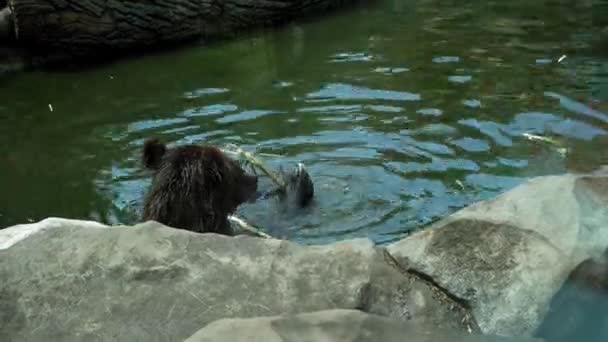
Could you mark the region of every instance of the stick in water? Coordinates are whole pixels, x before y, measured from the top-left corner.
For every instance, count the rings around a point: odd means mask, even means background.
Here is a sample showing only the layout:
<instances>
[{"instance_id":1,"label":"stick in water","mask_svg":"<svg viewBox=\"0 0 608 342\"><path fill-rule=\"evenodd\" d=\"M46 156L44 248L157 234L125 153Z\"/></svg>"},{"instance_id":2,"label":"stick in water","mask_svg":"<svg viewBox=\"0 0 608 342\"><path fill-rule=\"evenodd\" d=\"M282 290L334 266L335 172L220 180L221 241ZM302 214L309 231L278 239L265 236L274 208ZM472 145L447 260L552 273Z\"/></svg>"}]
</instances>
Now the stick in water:
<instances>
[{"instance_id":1,"label":"stick in water","mask_svg":"<svg viewBox=\"0 0 608 342\"><path fill-rule=\"evenodd\" d=\"M285 190L286 188L286 182L281 176L270 169L262 162L259 160L252 154L243 150L239 147L233 144L230 144L226 146L229 150L223 150L226 154L236 155L237 159L244 159L264 172L280 189Z\"/></svg>"},{"instance_id":2,"label":"stick in water","mask_svg":"<svg viewBox=\"0 0 608 342\"><path fill-rule=\"evenodd\" d=\"M242 229L253 233L258 236L265 238L271 238L273 237L269 235L254 227L246 222L242 219L238 217L231 215L228 218L230 222L237 225L238 226Z\"/></svg>"}]
</instances>

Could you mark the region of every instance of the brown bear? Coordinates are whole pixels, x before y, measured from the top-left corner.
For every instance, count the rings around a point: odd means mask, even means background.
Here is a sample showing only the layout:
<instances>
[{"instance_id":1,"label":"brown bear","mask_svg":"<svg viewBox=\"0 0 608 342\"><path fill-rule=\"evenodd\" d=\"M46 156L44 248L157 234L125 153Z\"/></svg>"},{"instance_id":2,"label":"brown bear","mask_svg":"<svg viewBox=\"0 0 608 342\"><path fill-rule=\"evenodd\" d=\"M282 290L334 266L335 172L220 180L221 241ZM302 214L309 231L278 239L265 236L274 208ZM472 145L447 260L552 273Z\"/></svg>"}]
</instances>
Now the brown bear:
<instances>
[{"instance_id":1,"label":"brown bear","mask_svg":"<svg viewBox=\"0 0 608 342\"><path fill-rule=\"evenodd\" d=\"M145 141L143 151L143 163L146 168L154 171L151 188L144 201L143 221L153 220L174 228L183 229L203 233L210 232L228 235L234 234L227 217L241 204L256 197L258 180L256 176L247 174L236 161L231 159L216 147L210 146L188 145L169 148L156 138L150 138Z\"/></svg>"},{"instance_id":2,"label":"brown bear","mask_svg":"<svg viewBox=\"0 0 608 342\"><path fill-rule=\"evenodd\" d=\"M549 311L533 336L541 338L548 342L561 342L578 341L593 342L608 341L608 247L600 259L590 258L582 261L573 269L557 293L553 296L549 305Z\"/></svg>"}]
</instances>

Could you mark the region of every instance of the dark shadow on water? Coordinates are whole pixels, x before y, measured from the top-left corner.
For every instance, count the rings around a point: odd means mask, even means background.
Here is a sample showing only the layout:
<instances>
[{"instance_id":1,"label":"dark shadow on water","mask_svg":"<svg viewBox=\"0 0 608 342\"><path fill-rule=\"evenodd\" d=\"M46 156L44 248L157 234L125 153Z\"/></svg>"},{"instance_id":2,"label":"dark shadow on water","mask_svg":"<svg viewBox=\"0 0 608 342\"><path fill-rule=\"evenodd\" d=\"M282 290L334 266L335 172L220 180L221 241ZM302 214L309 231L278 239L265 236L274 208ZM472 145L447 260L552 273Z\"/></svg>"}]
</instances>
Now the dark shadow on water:
<instances>
[{"instance_id":1,"label":"dark shadow on water","mask_svg":"<svg viewBox=\"0 0 608 342\"><path fill-rule=\"evenodd\" d=\"M549 309L542 323L535 333L535 337L543 338L548 342L582 341L591 342L608 341L608 248L600 260L586 259L574 268L560 289L552 298Z\"/></svg>"}]
</instances>

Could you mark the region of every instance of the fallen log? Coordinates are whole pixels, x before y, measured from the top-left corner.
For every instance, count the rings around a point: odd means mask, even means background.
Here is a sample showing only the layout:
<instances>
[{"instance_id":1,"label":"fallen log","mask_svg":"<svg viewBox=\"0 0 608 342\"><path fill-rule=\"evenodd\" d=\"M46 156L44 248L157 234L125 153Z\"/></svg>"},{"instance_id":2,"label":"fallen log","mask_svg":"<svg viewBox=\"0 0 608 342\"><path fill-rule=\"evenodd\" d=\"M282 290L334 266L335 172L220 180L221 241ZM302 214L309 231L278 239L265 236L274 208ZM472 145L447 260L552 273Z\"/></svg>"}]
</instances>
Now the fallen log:
<instances>
[{"instance_id":1,"label":"fallen log","mask_svg":"<svg viewBox=\"0 0 608 342\"><path fill-rule=\"evenodd\" d=\"M195 39L209 40L215 38L222 38L246 29L277 24L300 17L316 14L321 14L344 5L360 2L360 0L103 0L9 0L8 5L12 12L12 22L15 39L23 46L45 53L57 53L73 57L99 57L118 54L122 52L160 47Z\"/></svg>"},{"instance_id":2,"label":"fallen log","mask_svg":"<svg viewBox=\"0 0 608 342\"><path fill-rule=\"evenodd\" d=\"M11 38L12 32L11 11L8 7L3 7L5 8L0 7L0 40L8 40Z\"/></svg>"}]
</instances>

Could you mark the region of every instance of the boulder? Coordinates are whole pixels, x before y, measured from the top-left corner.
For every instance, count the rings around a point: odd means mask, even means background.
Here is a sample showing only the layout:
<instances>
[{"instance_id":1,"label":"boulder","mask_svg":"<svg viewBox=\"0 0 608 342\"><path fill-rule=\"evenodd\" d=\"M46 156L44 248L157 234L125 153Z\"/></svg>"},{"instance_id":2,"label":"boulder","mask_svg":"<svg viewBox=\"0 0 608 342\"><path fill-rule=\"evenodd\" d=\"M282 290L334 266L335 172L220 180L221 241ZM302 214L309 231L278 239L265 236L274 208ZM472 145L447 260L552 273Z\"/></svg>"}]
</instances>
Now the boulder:
<instances>
[{"instance_id":1,"label":"boulder","mask_svg":"<svg viewBox=\"0 0 608 342\"><path fill-rule=\"evenodd\" d=\"M401 268L430 279L438 286L470 308L480 328L483 333L516 336L531 336L541 323L547 311L551 299L560 288L571 270L584 259L599 256L608 244L608 174L603 171L597 173L540 177L531 180L491 200L479 202L457 212L421 231L386 247Z\"/></svg>"},{"instance_id":2,"label":"boulder","mask_svg":"<svg viewBox=\"0 0 608 342\"><path fill-rule=\"evenodd\" d=\"M427 281L398 269L389 256L367 239L351 240L324 246L302 246L286 241L239 236L230 237L213 234L201 234L175 229L151 222L130 226L107 226L93 222L50 218L37 223L15 226L0 230L0 337L0 341L62 340L181 341L211 322L223 318L242 318L291 314L330 309L354 309L391 317L423 327L441 327L458 331L476 328L464 308Z\"/></svg>"},{"instance_id":3,"label":"boulder","mask_svg":"<svg viewBox=\"0 0 608 342\"><path fill-rule=\"evenodd\" d=\"M530 342L541 340L520 338L515 339L493 336L484 336L432 328L421 328L413 323L408 323L382 316L370 314L355 310L348 310L334 309L300 314L252 318L248 319L221 319L208 325L189 338L184 342L210 342L214 341L251 342L353 342L357 341L408 342Z\"/></svg>"},{"instance_id":4,"label":"boulder","mask_svg":"<svg viewBox=\"0 0 608 342\"><path fill-rule=\"evenodd\" d=\"M459 211L448 217L436 227L458 220L472 218L476 220L501 224L506 223L522 229L533 231L541 235L573 259L571 264L576 264L586 257L600 255L608 243L608 232L606 228L608 221L608 172L603 169L601 172L585 174L571 174L537 177L493 199L479 202Z\"/></svg>"}]
</instances>

